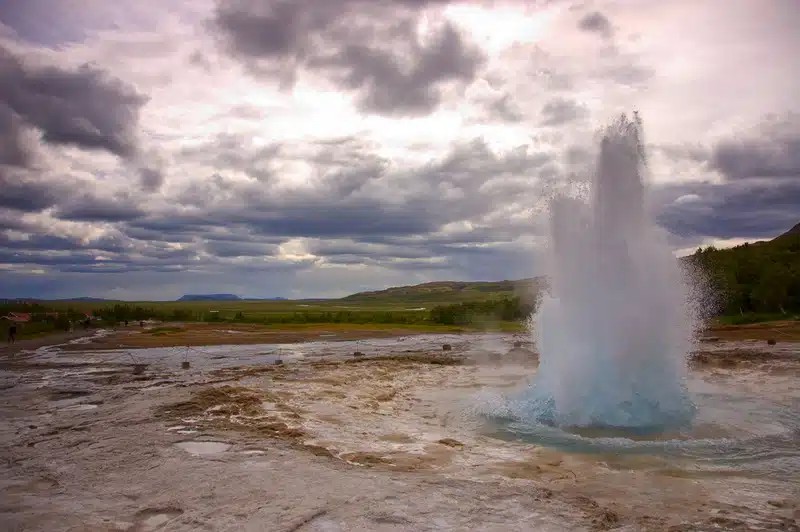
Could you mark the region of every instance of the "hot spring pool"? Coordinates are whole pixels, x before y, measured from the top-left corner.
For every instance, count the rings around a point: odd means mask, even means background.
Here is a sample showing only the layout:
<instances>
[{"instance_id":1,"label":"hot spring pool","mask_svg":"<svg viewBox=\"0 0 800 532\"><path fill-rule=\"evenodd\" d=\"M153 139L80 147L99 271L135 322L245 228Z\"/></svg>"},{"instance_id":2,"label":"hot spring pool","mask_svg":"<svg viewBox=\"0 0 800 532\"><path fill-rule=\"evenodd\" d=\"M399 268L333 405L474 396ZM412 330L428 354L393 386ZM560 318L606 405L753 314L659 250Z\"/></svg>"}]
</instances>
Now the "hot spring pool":
<instances>
[{"instance_id":1,"label":"hot spring pool","mask_svg":"<svg viewBox=\"0 0 800 532\"><path fill-rule=\"evenodd\" d=\"M617 468L641 467L645 463L654 469L667 468L681 474L731 474L788 480L800 478L800 398L782 392L782 384L766 379L757 389L740 382L711 382L698 377L689 382L691 397L696 406L695 418L690 425L680 429L641 432L594 428L564 428L507 417L488 415L487 434L508 441L527 442L568 452L591 455Z\"/></svg>"}]
</instances>

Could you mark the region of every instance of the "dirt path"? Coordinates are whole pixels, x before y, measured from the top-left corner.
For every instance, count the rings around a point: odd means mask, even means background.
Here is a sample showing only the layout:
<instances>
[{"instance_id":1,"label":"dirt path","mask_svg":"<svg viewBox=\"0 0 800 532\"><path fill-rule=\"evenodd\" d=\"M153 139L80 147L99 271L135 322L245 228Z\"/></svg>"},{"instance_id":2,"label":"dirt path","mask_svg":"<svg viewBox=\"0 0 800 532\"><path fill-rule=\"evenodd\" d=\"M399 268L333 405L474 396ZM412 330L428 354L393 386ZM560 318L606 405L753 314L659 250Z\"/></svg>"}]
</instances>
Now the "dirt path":
<instances>
[{"instance_id":1,"label":"dirt path","mask_svg":"<svg viewBox=\"0 0 800 532\"><path fill-rule=\"evenodd\" d=\"M457 328L419 328L396 326L378 326L367 324L318 324L288 325L280 327L251 324L219 323L160 323L142 328L137 326L121 327L113 330L110 334L92 339L89 343L69 347L76 350L132 348L229 345L280 344L321 341L339 341L397 337L421 334L462 332Z\"/></svg>"}]
</instances>

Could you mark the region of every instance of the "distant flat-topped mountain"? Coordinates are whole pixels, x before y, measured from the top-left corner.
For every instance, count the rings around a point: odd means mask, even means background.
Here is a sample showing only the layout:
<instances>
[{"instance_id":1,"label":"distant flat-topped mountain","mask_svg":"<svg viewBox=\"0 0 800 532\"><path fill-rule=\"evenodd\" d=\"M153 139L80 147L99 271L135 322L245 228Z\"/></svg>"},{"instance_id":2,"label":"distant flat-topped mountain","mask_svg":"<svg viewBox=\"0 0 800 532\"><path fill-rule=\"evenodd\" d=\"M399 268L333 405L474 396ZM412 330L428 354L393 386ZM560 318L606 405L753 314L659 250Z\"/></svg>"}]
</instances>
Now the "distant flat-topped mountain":
<instances>
[{"instance_id":1,"label":"distant flat-topped mountain","mask_svg":"<svg viewBox=\"0 0 800 532\"><path fill-rule=\"evenodd\" d=\"M177 301L233 301L241 300L241 298L234 294L188 294L181 296Z\"/></svg>"}]
</instances>

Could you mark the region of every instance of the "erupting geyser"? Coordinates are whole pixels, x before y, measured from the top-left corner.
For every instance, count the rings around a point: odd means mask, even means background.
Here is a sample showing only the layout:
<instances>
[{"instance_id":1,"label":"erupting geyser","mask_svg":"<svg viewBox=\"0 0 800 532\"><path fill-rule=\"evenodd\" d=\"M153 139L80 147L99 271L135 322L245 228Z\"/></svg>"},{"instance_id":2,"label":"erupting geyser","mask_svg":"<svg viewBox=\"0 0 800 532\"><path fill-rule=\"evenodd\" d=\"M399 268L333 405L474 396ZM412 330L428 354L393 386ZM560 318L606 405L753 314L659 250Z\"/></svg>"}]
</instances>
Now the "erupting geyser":
<instances>
[{"instance_id":1,"label":"erupting geyser","mask_svg":"<svg viewBox=\"0 0 800 532\"><path fill-rule=\"evenodd\" d=\"M692 341L693 320L687 296L687 282L677 262L650 217L645 200L643 149L639 116L629 119L623 115L604 131L589 201L568 197L554 198L551 207L551 241L548 269L549 293L543 297L535 320L540 363L537 377L525 394L508 404L515 419L566 427L612 427L632 429L657 429L681 425L691 420L695 408L685 388L686 357Z\"/></svg>"}]
</instances>

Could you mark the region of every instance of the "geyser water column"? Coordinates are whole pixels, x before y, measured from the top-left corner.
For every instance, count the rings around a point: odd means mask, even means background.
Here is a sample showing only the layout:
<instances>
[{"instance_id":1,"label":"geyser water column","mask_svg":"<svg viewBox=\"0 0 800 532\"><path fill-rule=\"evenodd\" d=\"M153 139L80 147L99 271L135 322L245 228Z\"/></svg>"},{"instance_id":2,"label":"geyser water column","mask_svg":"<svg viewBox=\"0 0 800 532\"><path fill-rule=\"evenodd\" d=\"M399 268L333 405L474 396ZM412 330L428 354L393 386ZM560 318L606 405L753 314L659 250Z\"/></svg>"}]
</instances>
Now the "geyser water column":
<instances>
[{"instance_id":1,"label":"geyser water column","mask_svg":"<svg viewBox=\"0 0 800 532\"><path fill-rule=\"evenodd\" d=\"M604 130L589 200L566 197L555 198L551 205L551 242L548 267L549 291L542 299L535 320L535 332L541 367L527 392L509 404L512 416L519 421L541 422L564 427L613 427L639 429L656 429L684 424L692 418L694 408L685 388L686 356L692 341L693 319L688 302L688 287L678 263L650 217L645 201L644 160L640 119L622 116Z\"/></svg>"}]
</instances>

